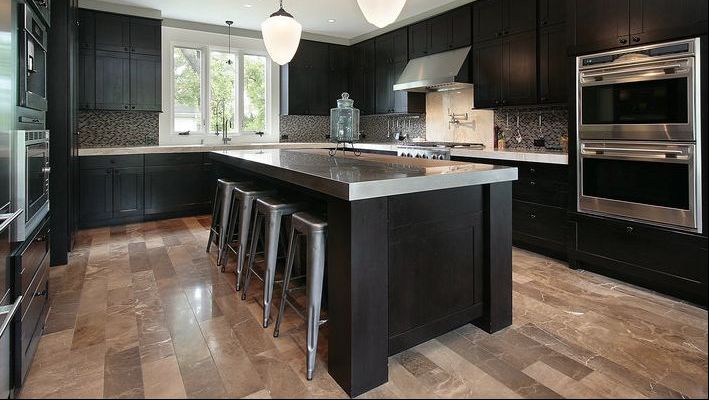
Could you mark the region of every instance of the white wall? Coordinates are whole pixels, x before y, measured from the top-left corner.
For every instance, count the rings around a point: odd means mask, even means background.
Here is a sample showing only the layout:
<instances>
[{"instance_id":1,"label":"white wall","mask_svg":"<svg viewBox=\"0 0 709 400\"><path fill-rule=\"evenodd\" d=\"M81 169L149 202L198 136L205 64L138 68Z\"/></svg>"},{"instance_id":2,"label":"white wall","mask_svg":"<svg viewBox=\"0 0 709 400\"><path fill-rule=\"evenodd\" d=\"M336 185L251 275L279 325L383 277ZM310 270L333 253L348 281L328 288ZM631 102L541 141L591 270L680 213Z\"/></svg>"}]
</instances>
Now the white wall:
<instances>
[{"instance_id":1,"label":"white wall","mask_svg":"<svg viewBox=\"0 0 709 400\"><path fill-rule=\"evenodd\" d=\"M162 26L162 98L163 112L160 116L160 145L177 144L199 144L203 139L205 143L219 143L222 135L206 134L194 134L187 136L180 136L172 132L172 110L173 106L172 95L172 49L174 45L201 47L210 46L227 48L229 40L228 36L223 34ZM254 134L232 135L232 143L251 142L277 142L279 138L279 105L280 79L279 68L276 63L271 63L270 79L271 83L270 103L266 105L270 110L270 119L264 136L260 137ZM231 41L232 50L237 48L266 54L266 50L262 39L232 36Z\"/></svg>"}]
</instances>

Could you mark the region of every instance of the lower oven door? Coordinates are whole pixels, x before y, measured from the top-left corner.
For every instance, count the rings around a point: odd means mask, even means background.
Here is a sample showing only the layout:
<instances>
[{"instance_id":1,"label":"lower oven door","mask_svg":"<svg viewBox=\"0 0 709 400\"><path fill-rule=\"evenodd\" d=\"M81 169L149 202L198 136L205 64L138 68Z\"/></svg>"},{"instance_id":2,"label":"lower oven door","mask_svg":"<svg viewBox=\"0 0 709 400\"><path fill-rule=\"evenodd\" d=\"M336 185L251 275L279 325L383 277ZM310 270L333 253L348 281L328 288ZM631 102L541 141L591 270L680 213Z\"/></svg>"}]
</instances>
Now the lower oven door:
<instances>
[{"instance_id":1,"label":"lower oven door","mask_svg":"<svg viewBox=\"0 0 709 400\"><path fill-rule=\"evenodd\" d=\"M692 143L671 144L647 142L637 142L581 141L579 151L579 193L578 210L582 212L593 213L661 225L665 225L696 232L702 232L700 211L701 193L697 173L696 145Z\"/></svg>"}]
</instances>

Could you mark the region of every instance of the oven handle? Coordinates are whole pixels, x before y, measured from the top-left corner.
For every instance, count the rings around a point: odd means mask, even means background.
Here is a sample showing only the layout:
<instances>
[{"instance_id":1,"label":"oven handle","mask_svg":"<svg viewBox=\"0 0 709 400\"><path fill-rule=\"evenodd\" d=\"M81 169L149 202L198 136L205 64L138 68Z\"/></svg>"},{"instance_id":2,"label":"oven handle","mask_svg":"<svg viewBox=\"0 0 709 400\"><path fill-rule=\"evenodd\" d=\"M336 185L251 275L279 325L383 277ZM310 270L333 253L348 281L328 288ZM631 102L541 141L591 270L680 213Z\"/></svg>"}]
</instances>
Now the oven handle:
<instances>
[{"instance_id":1,"label":"oven handle","mask_svg":"<svg viewBox=\"0 0 709 400\"><path fill-rule=\"evenodd\" d=\"M11 224L23 213L23 209L20 209L16 211L16 212L8 214L0 214L0 233L1 233Z\"/></svg>"},{"instance_id":2,"label":"oven handle","mask_svg":"<svg viewBox=\"0 0 709 400\"><path fill-rule=\"evenodd\" d=\"M11 323L13 318L20 306L22 301L23 296L18 296L14 304L0 307L0 316L4 316L4 319L0 328L0 336L4 335L5 332Z\"/></svg>"},{"instance_id":3,"label":"oven handle","mask_svg":"<svg viewBox=\"0 0 709 400\"><path fill-rule=\"evenodd\" d=\"M658 156L664 156L665 159L672 160L690 160L691 155L681 150L671 149L655 149L633 148L603 147L587 147L583 146L581 150L582 156L591 157L604 155L604 153L611 153L611 158L613 153L618 153L616 156L622 155L627 158L643 158L647 159L653 155ZM668 157L669 154L673 157Z\"/></svg>"}]
</instances>

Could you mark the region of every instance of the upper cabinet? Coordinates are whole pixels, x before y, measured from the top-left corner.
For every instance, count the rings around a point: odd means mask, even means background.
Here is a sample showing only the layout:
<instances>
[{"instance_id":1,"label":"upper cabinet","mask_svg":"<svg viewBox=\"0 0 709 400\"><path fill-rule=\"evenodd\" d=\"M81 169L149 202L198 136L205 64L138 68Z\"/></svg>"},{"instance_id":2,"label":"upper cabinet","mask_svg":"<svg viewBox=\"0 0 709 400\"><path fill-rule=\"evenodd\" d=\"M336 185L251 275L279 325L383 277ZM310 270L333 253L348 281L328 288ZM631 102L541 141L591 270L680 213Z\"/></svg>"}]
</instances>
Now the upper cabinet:
<instances>
[{"instance_id":1,"label":"upper cabinet","mask_svg":"<svg viewBox=\"0 0 709 400\"><path fill-rule=\"evenodd\" d=\"M375 72L376 113L382 114L395 113L425 113L425 95L421 93L412 93L393 90L393 86L398 80L408 61L408 32L406 28L402 28L395 31L384 34L375 38L375 57L376 61Z\"/></svg>"},{"instance_id":2,"label":"upper cabinet","mask_svg":"<svg viewBox=\"0 0 709 400\"><path fill-rule=\"evenodd\" d=\"M80 49L79 66L79 109L139 111L161 111L162 88L161 69L161 22L157 20L79 9L79 45Z\"/></svg>"},{"instance_id":3,"label":"upper cabinet","mask_svg":"<svg viewBox=\"0 0 709 400\"><path fill-rule=\"evenodd\" d=\"M471 8L469 4L446 13L412 25L408 27L409 45L409 58L416 58L461 47L470 45L472 33L472 25Z\"/></svg>"},{"instance_id":4,"label":"upper cabinet","mask_svg":"<svg viewBox=\"0 0 709 400\"><path fill-rule=\"evenodd\" d=\"M325 43L301 40L299 47L293 59L287 64L281 67L281 115L328 115L330 106L334 101L330 101L331 93L329 87L330 64L329 45Z\"/></svg>"},{"instance_id":5,"label":"upper cabinet","mask_svg":"<svg viewBox=\"0 0 709 400\"><path fill-rule=\"evenodd\" d=\"M375 58L375 44L373 39L356 44L350 48L352 69L351 74L351 97L354 101L354 107L360 109L361 114L373 114L375 111L375 93L376 89L375 78L376 69Z\"/></svg>"},{"instance_id":6,"label":"upper cabinet","mask_svg":"<svg viewBox=\"0 0 709 400\"><path fill-rule=\"evenodd\" d=\"M525 0L478 0L473 3L473 39L476 43L518 33L528 31L535 28L537 24L537 5L535 1Z\"/></svg>"},{"instance_id":7,"label":"upper cabinet","mask_svg":"<svg viewBox=\"0 0 709 400\"><path fill-rule=\"evenodd\" d=\"M543 27L558 24L566 22L566 18L567 0L539 0L538 15L538 26Z\"/></svg>"},{"instance_id":8,"label":"upper cabinet","mask_svg":"<svg viewBox=\"0 0 709 400\"><path fill-rule=\"evenodd\" d=\"M573 25L574 40L572 44L573 53L581 54L667 40L673 40L707 33L707 0L576 0L569 3L569 16Z\"/></svg>"}]
</instances>

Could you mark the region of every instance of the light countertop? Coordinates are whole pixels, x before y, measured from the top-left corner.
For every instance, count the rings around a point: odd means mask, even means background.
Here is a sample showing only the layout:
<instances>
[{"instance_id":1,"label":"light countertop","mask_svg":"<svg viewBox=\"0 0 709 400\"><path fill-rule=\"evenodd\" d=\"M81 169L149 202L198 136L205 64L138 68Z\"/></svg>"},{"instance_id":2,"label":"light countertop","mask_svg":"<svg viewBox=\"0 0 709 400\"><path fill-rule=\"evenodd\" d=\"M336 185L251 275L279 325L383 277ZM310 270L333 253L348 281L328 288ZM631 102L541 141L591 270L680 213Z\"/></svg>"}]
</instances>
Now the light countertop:
<instances>
[{"instance_id":1,"label":"light countertop","mask_svg":"<svg viewBox=\"0 0 709 400\"><path fill-rule=\"evenodd\" d=\"M330 157L326 154L295 150L271 149L259 150L223 150L211 152L210 157L219 162L256 173L292 183L328 195L350 201L426 191L487 184L517 180L517 168L474 163L475 167L460 171L446 172L428 172L401 164L396 156L392 156L392 162L372 161L350 155L346 156ZM441 160L442 165L451 162Z\"/></svg>"}]
</instances>

